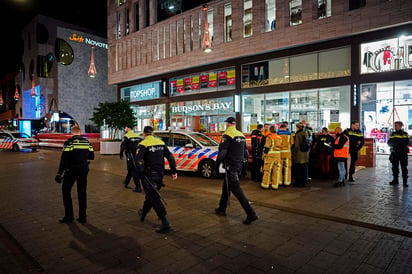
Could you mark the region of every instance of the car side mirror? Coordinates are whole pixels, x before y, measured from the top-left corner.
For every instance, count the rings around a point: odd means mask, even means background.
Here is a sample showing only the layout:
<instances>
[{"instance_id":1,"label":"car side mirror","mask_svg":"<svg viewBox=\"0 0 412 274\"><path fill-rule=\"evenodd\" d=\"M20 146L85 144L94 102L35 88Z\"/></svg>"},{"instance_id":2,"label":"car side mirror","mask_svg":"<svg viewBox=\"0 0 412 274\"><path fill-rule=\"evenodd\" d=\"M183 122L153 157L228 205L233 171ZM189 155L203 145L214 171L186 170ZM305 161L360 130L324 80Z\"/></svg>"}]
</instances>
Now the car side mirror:
<instances>
[{"instance_id":1,"label":"car side mirror","mask_svg":"<svg viewBox=\"0 0 412 274\"><path fill-rule=\"evenodd\" d=\"M193 148L193 144L191 143L189 143L185 145L185 148Z\"/></svg>"}]
</instances>

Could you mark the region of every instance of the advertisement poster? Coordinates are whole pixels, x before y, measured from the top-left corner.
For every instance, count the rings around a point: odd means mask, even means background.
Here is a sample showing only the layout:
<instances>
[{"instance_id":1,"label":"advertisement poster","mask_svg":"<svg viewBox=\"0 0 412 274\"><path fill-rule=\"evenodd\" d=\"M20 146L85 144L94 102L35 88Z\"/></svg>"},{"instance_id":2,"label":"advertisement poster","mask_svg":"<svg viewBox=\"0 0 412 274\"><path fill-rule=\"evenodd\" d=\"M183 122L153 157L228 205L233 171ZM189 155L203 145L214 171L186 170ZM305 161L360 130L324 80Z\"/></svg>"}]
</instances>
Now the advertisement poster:
<instances>
[{"instance_id":1,"label":"advertisement poster","mask_svg":"<svg viewBox=\"0 0 412 274\"><path fill-rule=\"evenodd\" d=\"M330 121L333 122L338 122L339 120L339 110L330 110Z\"/></svg>"},{"instance_id":2,"label":"advertisement poster","mask_svg":"<svg viewBox=\"0 0 412 274\"><path fill-rule=\"evenodd\" d=\"M202 74L200 77L200 88L208 88L208 75L206 74Z\"/></svg>"},{"instance_id":3,"label":"advertisement poster","mask_svg":"<svg viewBox=\"0 0 412 274\"><path fill-rule=\"evenodd\" d=\"M307 120L307 112L299 112L299 121Z\"/></svg>"},{"instance_id":4,"label":"advertisement poster","mask_svg":"<svg viewBox=\"0 0 412 274\"><path fill-rule=\"evenodd\" d=\"M226 71L222 71L218 73L219 81L219 86L223 86L227 85L227 73Z\"/></svg>"},{"instance_id":5,"label":"advertisement poster","mask_svg":"<svg viewBox=\"0 0 412 274\"><path fill-rule=\"evenodd\" d=\"M183 95L184 93L184 82L182 78L178 79L177 80L177 92Z\"/></svg>"},{"instance_id":6,"label":"advertisement poster","mask_svg":"<svg viewBox=\"0 0 412 274\"><path fill-rule=\"evenodd\" d=\"M191 77L188 77L184 78L184 90L187 91L191 91L192 89L192 81Z\"/></svg>"},{"instance_id":7,"label":"advertisement poster","mask_svg":"<svg viewBox=\"0 0 412 274\"><path fill-rule=\"evenodd\" d=\"M193 76L192 79L192 90L199 90L199 76L197 75L198 76Z\"/></svg>"},{"instance_id":8,"label":"advertisement poster","mask_svg":"<svg viewBox=\"0 0 412 274\"><path fill-rule=\"evenodd\" d=\"M215 72L210 72L209 75L209 87L216 87L217 85L217 73Z\"/></svg>"},{"instance_id":9,"label":"advertisement poster","mask_svg":"<svg viewBox=\"0 0 412 274\"><path fill-rule=\"evenodd\" d=\"M230 69L232 70L228 70L227 73L227 85L235 85L235 69Z\"/></svg>"},{"instance_id":10,"label":"advertisement poster","mask_svg":"<svg viewBox=\"0 0 412 274\"><path fill-rule=\"evenodd\" d=\"M279 113L272 113L272 120L274 123L278 123L279 121L279 117L280 117Z\"/></svg>"},{"instance_id":11,"label":"advertisement poster","mask_svg":"<svg viewBox=\"0 0 412 274\"><path fill-rule=\"evenodd\" d=\"M177 82L176 80L172 80L171 82L170 80L171 93L172 95L176 93L177 91Z\"/></svg>"}]
</instances>

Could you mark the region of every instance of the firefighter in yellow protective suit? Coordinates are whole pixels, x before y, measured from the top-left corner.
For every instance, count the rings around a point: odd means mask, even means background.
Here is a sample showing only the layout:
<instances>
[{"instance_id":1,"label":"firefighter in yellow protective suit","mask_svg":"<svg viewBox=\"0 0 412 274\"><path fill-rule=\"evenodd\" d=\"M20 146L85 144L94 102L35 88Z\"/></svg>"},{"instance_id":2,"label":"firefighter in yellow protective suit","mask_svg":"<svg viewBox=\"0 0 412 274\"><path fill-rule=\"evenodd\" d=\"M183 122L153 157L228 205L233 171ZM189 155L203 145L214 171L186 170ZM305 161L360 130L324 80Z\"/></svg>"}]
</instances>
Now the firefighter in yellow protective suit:
<instances>
[{"instance_id":1,"label":"firefighter in yellow protective suit","mask_svg":"<svg viewBox=\"0 0 412 274\"><path fill-rule=\"evenodd\" d=\"M269 130L270 130L270 134L266 138L264 150L263 149L264 154L263 179L261 183L261 187L268 189L270 184L271 184L272 189L277 189L281 179L281 168L280 164L281 160L280 156L280 152L282 141L281 137L276 134L276 130L275 126L271 126Z\"/></svg>"},{"instance_id":2,"label":"firefighter in yellow protective suit","mask_svg":"<svg viewBox=\"0 0 412 274\"><path fill-rule=\"evenodd\" d=\"M278 184L288 186L291 184L291 169L292 165L291 154L291 148L294 143L294 139L290 132L287 128L287 124L282 124L279 129L277 133L281 138L282 142L280 150L281 166L280 179L280 183Z\"/></svg>"}]
</instances>

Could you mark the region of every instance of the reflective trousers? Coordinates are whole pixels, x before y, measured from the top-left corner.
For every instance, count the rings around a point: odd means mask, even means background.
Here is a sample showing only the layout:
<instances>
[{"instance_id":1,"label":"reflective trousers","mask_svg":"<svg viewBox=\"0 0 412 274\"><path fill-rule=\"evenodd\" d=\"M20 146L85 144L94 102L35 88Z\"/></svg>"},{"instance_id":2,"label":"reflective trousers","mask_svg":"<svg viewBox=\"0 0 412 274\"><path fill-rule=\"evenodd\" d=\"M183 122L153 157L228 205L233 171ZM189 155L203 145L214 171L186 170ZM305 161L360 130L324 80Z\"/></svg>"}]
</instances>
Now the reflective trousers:
<instances>
[{"instance_id":1,"label":"reflective trousers","mask_svg":"<svg viewBox=\"0 0 412 274\"><path fill-rule=\"evenodd\" d=\"M264 162L263 171L263 178L261 183L261 187L264 188L269 188L270 183L273 189L278 189L278 185L280 184L282 176L281 173L281 160L280 153L281 152L278 151L274 152L269 152L265 158Z\"/></svg>"},{"instance_id":2,"label":"reflective trousers","mask_svg":"<svg viewBox=\"0 0 412 274\"><path fill-rule=\"evenodd\" d=\"M291 183L291 171L292 167L291 152L289 151L281 151L280 156L281 163L280 182L279 184L282 185L289 186Z\"/></svg>"}]
</instances>

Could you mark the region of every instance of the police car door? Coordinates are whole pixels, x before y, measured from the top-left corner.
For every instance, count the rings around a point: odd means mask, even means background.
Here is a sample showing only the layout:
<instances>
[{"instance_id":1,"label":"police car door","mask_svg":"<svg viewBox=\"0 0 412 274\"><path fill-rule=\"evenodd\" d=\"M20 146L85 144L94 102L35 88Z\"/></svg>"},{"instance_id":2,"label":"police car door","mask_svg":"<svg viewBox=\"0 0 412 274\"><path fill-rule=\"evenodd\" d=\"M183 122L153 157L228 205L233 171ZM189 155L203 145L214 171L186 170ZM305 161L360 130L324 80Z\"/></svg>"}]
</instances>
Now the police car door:
<instances>
[{"instance_id":1,"label":"police car door","mask_svg":"<svg viewBox=\"0 0 412 274\"><path fill-rule=\"evenodd\" d=\"M172 152L175 158L178 171L179 170L190 170L191 165L188 164L194 159L190 159L193 153L192 152L197 149L196 146L195 142L188 136L183 134L177 133L173 133L173 141L172 139L173 150Z\"/></svg>"}]
</instances>

